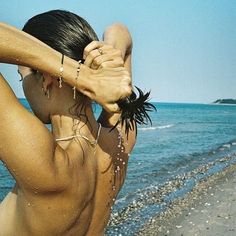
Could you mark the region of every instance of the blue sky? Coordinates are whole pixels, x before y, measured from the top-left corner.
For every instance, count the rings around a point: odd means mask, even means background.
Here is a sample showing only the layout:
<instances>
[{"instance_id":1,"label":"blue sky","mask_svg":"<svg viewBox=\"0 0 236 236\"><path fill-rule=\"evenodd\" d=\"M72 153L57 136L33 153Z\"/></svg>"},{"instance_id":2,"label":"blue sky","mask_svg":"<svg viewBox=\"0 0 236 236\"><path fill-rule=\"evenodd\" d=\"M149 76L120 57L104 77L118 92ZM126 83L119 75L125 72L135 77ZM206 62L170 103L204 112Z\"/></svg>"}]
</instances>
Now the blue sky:
<instances>
[{"instance_id":1,"label":"blue sky","mask_svg":"<svg viewBox=\"0 0 236 236\"><path fill-rule=\"evenodd\" d=\"M53 9L63 9L71 11L85 18L92 26L101 38L104 28L114 22L121 22L127 25L131 32L134 41L133 54L133 76L134 84L147 91L151 89L152 100L164 102L183 102L208 103L220 98L236 98L236 0L230 0L135 0L122 0L118 1L112 0L91 1L71 0L44 0L38 1L20 0L0 1L0 20L21 29L25 22L33 15ZM18 77L15 66L0 64L0 70L9 82L18 97L23 97L21 85L18 81Z\"/></svg>"}]
</instances>

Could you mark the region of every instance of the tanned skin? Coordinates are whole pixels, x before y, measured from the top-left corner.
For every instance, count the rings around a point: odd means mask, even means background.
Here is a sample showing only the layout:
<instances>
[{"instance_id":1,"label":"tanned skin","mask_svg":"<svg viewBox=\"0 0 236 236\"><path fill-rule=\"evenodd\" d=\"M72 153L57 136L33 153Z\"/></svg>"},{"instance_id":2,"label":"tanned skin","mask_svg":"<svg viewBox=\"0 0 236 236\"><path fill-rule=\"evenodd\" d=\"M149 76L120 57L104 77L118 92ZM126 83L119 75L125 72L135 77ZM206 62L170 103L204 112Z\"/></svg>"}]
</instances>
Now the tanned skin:
<instances>
[{"instance_id":1,"label":"tanned skin","mask_svg":"<svg viewBox=\"0 0 236 236\"><path fill-rule=\"evenodd\" d=\"M112 113L119 109L115 101L130 94L131 90L131 54L132 42L130 34L127 28L120 24L114 24L106 29L104 35L104 42L93 42L86 47L84 51L85 64L81 69L80 81L76 89L87 96L85 109L88 119L71 112L71 108L74 104L72 87L74 83L76 63L66 57L65 64L65 82L62 89L58 88L58 68L60 68L60 56L50 48L21 32L13 31L21 36L22 40L16 48L6 50L7 45L0 44L0 58L2 62L20 64L19 71L23 78L23 86L25 94L36 116L27 111L20 103L3 77L0 77L0 140L0 157L16 181L15 187L0 204L0 236L86 236L98 236L103 235L111 213L111 208L118 193L124 182L129 155L135 145L136 130L131 131L128 136L124 133L125 127L119 127L110 132L111 128L120 117L119 113ZM99 118L102 128L98 143L95 148L82 138L56 142L55 139L70 136L74 130L85 136L90 140L96 140L99 126L94 116L91 105L91 100L97 101L105 108ZM113 187L115 158L119 152L121 166L120 174ZM27 41L31 47L32 52L19 52L20 45ZM36 55L35 50L39 50L41 54L47 55L46 62ZM47 122L52 122L52 133L44 126ZM119 136L121 132L123 152L119 146ZM25 66L40 70L42 72L34 74L31 69ZM34 49L35 43L42 50ZM50 97L44 95L50 90ZM27 53L32 57L27 61ZM80 104L81 95L76 100ZM48 66L47 59L53 62ZM5 24L3 30L9 29ZM10 57L8 51L13 52ZM101 55L98 49L103 50ZM0 33L0 38L4 35ZM13 34L9 31L9 35Z\"/></svg>"}]
</instances>

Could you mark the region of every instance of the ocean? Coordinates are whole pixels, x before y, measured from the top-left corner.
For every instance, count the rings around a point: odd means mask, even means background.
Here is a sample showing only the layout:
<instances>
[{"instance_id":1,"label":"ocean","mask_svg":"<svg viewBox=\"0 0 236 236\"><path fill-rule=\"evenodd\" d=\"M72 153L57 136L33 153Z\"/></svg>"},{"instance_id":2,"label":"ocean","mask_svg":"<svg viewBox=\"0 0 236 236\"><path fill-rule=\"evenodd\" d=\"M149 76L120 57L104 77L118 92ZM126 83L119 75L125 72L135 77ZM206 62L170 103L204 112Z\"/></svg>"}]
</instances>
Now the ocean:
<instances>
[{"instance_id":1,"label":"ocean","mask_svg":"<svg viewBox=\"0 0 236 236\"><path fill-rule=\"evenodd\" d=\"M235 153L236 155L236 106L226 105L189 104L167 103L152 103L157 107L157 112L151 113L152 125L138 127L138 136L136 145L131 155L128 167L127 177L124 186L119 194L114 206L110 222L106 234L112 236L135 235L144 224L153 216L166 210L171 202L177 198L181 198L193 188L197 182L217 172L221 171L228 166L236 162ZM13 185L14 181L8 173L4 166L0 164L0 199L1 201ZM21 103L28 109L30 109L26 101L21 99Z\"/></svg>"}]
</instances>

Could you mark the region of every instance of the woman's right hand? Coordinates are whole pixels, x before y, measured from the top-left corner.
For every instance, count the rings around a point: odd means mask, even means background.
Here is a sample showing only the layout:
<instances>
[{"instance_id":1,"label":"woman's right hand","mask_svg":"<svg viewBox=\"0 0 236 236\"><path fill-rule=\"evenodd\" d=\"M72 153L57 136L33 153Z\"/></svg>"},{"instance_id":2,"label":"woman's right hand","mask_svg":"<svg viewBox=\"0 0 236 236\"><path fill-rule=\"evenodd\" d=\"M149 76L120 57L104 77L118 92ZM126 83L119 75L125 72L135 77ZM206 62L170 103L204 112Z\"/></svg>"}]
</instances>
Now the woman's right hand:
<instances>
[{"instance_id":1,"label":"woman's right hand","mask_svg":"<svg viewBox=\"0 0 236 236\"><path fill-rule=\"evenodd\" d=\"M88 71L88 78L86 88L80 91L91 99L95 101L101 105L105 110L109 112L116 113L120 111L117 101L121 100L130 95L132 91L131 80L130 74L124 67L110 68L101 68L97 70L89 69L86 65L81 65L80 75L83 70Z\"/></svg>"},{"instance_id":2,"label":"woman's right hand","mask_svg":"<svg viewBox=\"0 0 236 236\"><path fill-rule=\"evenodd\" d=\"M85 60L84 64L93 70L93 74L95 74L95 80L93 83L93 87L96 91L87 95L88 96L103 106L103 108L109 112L119 112L120 108L116 102L123 99L131 94L132 89L131 84L131 80L130 73L124 67L124 61L120 50L113 47L101 41L93 41L85 48L84 53L84 58Z\"/></svg>"}]
</instances>

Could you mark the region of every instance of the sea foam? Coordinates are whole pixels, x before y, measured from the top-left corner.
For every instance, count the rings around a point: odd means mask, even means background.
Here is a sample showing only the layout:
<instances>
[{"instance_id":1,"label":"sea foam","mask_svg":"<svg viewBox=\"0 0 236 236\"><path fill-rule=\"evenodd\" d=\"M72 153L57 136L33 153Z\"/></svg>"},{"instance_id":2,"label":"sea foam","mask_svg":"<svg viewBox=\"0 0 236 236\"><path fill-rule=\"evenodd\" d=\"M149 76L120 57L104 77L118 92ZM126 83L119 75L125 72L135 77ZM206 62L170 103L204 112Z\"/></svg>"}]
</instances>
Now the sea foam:
<instances>
[{"instance_id":1,"label":"sea foam","mask_svg":"<svg viewBox=\"0 0 236 236\"><path fill-rule=\"evenodd\" d=\"M174 126L174 124L167 124L169 125L155 126L151 127L147 127L139 128L139 130L143 131L154 130L161 129L165 129L170 128Z\"/></svg>"}]
</instances>

